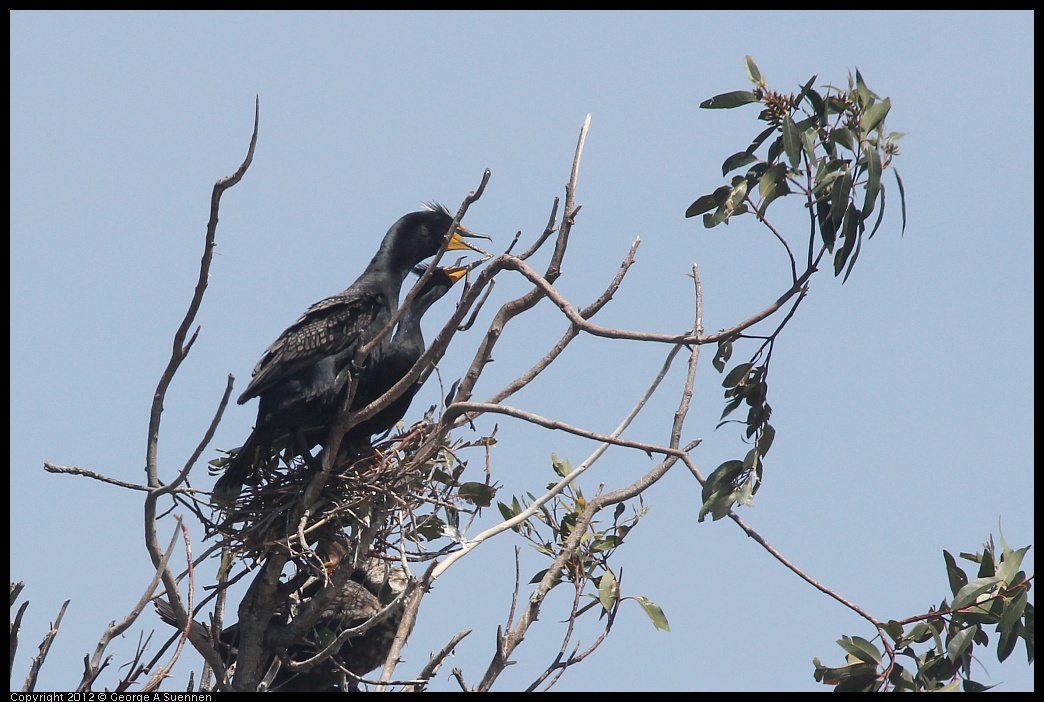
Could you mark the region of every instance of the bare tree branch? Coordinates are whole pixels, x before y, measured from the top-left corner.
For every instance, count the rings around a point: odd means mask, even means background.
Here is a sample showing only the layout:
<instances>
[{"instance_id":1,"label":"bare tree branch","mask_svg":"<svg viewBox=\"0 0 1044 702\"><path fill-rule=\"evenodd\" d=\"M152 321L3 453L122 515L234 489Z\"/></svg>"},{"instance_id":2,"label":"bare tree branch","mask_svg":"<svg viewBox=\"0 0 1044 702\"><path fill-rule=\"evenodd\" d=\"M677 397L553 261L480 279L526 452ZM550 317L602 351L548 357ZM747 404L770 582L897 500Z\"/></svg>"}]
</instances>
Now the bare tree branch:
<instances>
[{"instance_id":1,"label":"bare tree branch","mask_svg":"<svg viewBox=\"0 0 1044 702\"><path fill-rule=\"evenodd\" d=\"M160 488L161 484L158 476L157 455L161 413L167 389L185 357L191 344L185 345L184 340L199 308L209 280L209 273L215 245L220 200L224 191L238 183L251 164L257 140L259 121L259 100L256 100L253 130L246 157L235 173L216 182L212 193L210 214L197 284L186 315L175 334L171 357L160 378L151 407L146 460L147 485L151 488ZM145 542L154 566L160 571L167 597L179 624L186 622L189 616L184 607L173 575L163 562L164 557L157 538L157 502L159 489L147 495L145 502ZM210 641L189 629L189 637L193 645L214 669L224 675L224 666L219 654ZM207 434L211 435L221 414L231 388L229 387ZM176 482L183 480L191 466L187 466Z\"/></svg>"},{"instance_id":2,"label":"bare tree branch","mask_svg":"<svg viewBox=\"0 0 1044 702\"><path fill-rule=\"evenodd\" d=\"M445 660L452 652L458 643L472 632L472 629L468 628L457 633L438 651L432 655L428 662L423 668L417 677L424 682L420 684L410 685L403 690L405 692L419 692L423 691L427 683L438 671Z\"/></svg>"},{"instance_id":3,"label":"bare tree branch","mask_svg":"<svg viewBox=\"0 0 1044 702\"><path fill-rule=\"evenodd\" d=\"M57 617L48 632L44 637L39 647L39 652L37 656L33 658L30 669L21 692L32 692L35 687L41 667L49 652L51 645L59 630L63 618L70 601L66 600L62 605Z\"/></svg>"},{"instance_id":4,"label":"bare tree branch","mask_svg":"<svg viewBox=\"0 0 1044 702\"><path fill-rule=\"evenodd\" d=\"M45 471L50 473L78 475L132 490L147 492L158 489L159 487L154 488L113 478L94 471L73 466L60 466L45 460L44 465ZM179 488L172 491L178 493L193 494L201 491L190 488Z\"/></svg>"},{"instance_id":5,"label":"bare tree branch","mask_svg":"<svg viewBox=\"0 0 1044 702\"><path fill-rule=\"evenodd\" d=\"M489 399L488 403L499 403L519 390L533 380L557 358L571 341L579 335L579 329L574 323L553 348L529 370L521 375ZM590 318L599 311L610 301L622 282L627 271L633 263L640 240L636 238L632 244L626 257L622 263L616 276L600 297L593 303L579 312L580 317L586 320Z\"/></svg>"},{"instance_id":6,"label":"bare tree branch","mask_svg":"<svg viewBox=\"0 0 1044 702\"><path fill-rule=\"evenodd\" d=\"M96 647L94 654L85 666L85 673L76 691L84 691L89 690L104 666L102 659L103 654L111 641L125 632L136 620L151 599L160 581L162 573L167 567L169 559L173 552L177 538L176 529L170 542L161 559L150 583L146 588L141 598L129 614L118 625L114 620L104 631Z\"/></svg>"},{"instance_id":7,"label":"bare tree branch","mask_svg":"<svg viewBox=\"0 0 1044 702\"><path fill-rule=\"evenodd\" d=\"M13 673L13 665L16 654L19 633L23 616L28 606L28 601L21 603L16 616L11 618L10 629L10 661L9 678ZM10 606L13 607L16 600L24 587L24 581L10 582Z\"/></svg>"}]
</instances>

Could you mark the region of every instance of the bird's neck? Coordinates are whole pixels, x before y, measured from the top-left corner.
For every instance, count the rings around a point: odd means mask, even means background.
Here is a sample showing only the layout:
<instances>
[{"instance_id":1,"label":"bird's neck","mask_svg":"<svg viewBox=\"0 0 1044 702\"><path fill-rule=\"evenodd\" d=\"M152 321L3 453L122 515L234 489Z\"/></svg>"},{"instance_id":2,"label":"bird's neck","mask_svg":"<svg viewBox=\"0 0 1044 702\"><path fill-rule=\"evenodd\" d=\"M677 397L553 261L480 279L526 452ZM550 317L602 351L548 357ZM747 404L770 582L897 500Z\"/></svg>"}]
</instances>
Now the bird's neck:
<instances>
[{"instance_id":1,"label":"bird's neck","mask_svg":"<svg viewBox=\"0 0 1044 702\"><path fill-rule=\"evenodd\" d=\"M365 273L372 273L393 277L401 282L409 273L416 261L404 260L410 257L406 252L402 251L400 246L396 246L398 240L394 237L386 237L366 269Z\"/></svg>"},{"instance_id":2,"label":"bird's neck","mask_svg":"<svg viewBox=\"0 0 1044 702\"><path fill-rule=\"evenodd\" d=\"M368 280L375 280L392 285L398 290L411 270L411 266L405 266L396 264L390 255L383 255L383 249L372 260L360 276L359 281Z\"/></svg>"}]
</instances>

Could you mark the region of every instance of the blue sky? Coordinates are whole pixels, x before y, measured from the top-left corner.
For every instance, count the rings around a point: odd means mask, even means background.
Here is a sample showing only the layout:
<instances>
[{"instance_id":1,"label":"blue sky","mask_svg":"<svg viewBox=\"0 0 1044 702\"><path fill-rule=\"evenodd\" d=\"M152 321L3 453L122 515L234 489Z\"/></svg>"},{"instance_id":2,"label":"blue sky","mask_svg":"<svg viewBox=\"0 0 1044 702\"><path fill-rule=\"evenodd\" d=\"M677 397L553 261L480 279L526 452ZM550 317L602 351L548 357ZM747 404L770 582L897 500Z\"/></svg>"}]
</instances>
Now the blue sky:
<instances>
[{"instance_id":1,"label":"blue sky","mask_svg":"<svg viewBox=\"0 0 1044 702\"><path fill-rule=\"evenodd\" d=\"M763 308L788 286L789 267L777 243L749 221L709 230L682 215L692 200L720 185L720 163L761 131L753 110L701 111L697 104L716 93L748 88L742 57L752 54L772 88L791 91L817 73L819 84L842 85L857 67L871 88L892 100L888 129L906 132L896 164L907 188L908 226L901 237L894 180L887 176L890 210L846 285L823 271L775 351L770 391L777 437L748 523L812 576L884 620L919 614L948 594L941 550L974 551L1000 528L1013 548L1033 542L1033 14L1028 12L617 13L619 12L11 13L11 579L26 581L27 612L11 685L20 686L36 646L65 599L72 600L37 690L70 690L105 625L125 615L151 578L142 539L141 496L77 477L47 475L44 460L142 482L149 403L196 278L213 183L238 167L248 142L255 96L261 97L260 137L251 171L225 196L199 340L167 396L159 452L164 476L174 476L203 434L230 372L241 390L262 350L307 307L354 281L391 222L429 199L456 207L489 167L493 178L465 224L494 236L499 251L519 229L529 241L544 228L553 197L562 196L580 125L593 115L576 198L582 206L558 289L581 307L602 293L636 235L642 237L636 263L599 324L680 333L692 322L691 263L701 267L706 330L725 328ZM657 632L633 602L598 653L566 675L555 690L816 690L811 658L841 663L841 635L873 636L868 624L787 572L728 521L697 523L700 487L680 465L645 495L649 512L618 554L625 594L643 595L663 606L673 631ZM523 582L547 564L508 534L484 545L451 569L430 594L398 674L414 673L453 633L473 627L432 687L457 689L447 671L458 666L472 685L480 679L510 605L514 546L521 545ZM511 400L516 407L607 433L619 423L660 367L666 348L581 337L541 380ZM578 463L596 448L581 439L501 421L491 469L505 499L551 482L551 453ZM484 399L539 358L568 325L546 301L507 329L475 398ZM692 456L704 473L746 451L735 428L714 429L723 406L720 379L704 353L684 440L704 439ZM553 659L562 632L563 594L555 593L495 689L523 689ZM614 448L585 477L585 492L621 487L650 469L645 454ZM639 441L665 441L682 376L682 364L626 436ZM1009 692L1034 688L1021 648L1004 665L984 654L977 679ZM489 303L479 324L456 341L439 368L447 387L464 370L495 306ZM257 410L231 406L207 455L243 442ZM162 628L149 613L109 651L118 654L101 684L112 686L141 629ZM169 688L180 689L197 660L186 653ZM505 302L524 287L504 277L493 302ZM417 416L440 395L432 382L413 404ZM434 331L449 302L431 310L425 327ZM200 465L193 482L211 484Z\"/></svg>"}]
</instances>

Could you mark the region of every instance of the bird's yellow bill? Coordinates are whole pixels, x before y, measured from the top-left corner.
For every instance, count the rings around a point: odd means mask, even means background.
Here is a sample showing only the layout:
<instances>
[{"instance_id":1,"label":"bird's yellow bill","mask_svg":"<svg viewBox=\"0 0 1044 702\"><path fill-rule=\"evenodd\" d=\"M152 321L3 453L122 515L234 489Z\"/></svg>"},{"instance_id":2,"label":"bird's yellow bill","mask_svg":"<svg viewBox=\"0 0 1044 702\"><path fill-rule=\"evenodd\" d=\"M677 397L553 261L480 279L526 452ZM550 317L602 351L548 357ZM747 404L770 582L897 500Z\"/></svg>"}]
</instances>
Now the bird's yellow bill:
<instances>
[{"instance_id":1,"label":"bird's yellow bill","mask_svg":"<svg viewBox=\"0 0 1044 702\"><path fill-rule=\"evenodd\" d=\"M459 224L450 239L448 250L463 250L468 249L479 253L486 254L486 252L465 240L465 237L470 238L480 238L492 241L490 236L473 232Z\"/></svg>"},{"instance_id":2,"label":"bird's yellow bill","mask_svg":"<svg viewBox=\"0 0 1044 702\"><path fill-rule=\"evenodd\" d=\"M443 272L450 280L453 285L466 275L469 269L468 265L459 267L447 267L442 269Z\"/></svg>"}]
</instances>

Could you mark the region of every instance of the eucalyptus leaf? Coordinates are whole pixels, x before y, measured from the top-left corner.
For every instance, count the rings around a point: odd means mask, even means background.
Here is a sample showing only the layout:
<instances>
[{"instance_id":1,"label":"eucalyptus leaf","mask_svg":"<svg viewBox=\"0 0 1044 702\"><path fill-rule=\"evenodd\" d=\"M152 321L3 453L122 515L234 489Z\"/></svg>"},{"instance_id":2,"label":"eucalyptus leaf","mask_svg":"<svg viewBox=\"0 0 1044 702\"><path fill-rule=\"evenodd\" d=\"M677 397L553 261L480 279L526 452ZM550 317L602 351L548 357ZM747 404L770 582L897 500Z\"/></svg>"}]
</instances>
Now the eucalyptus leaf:
<instances>
[{"instance_id":1,"label":"eucalyptus leaf","mask_svg":"<svg viewBox=\"0 0 1044 702\"><path fill-rule=\"evenodd\" d=\"M711 194L701 196L688 207L685 213L685 217L689 218L706 212L718 206L715 194Z\"/></svg>"},{"instance_id":2,"label":"eucalyptus leaf","mask_svg":"<svg viewBox=\"0 0 1044 702\"><path fill-rule=\"evenodd\" d=\"M882 123L891 108L890 98L885 99L872 105L866 109L861 118L860 122L860 126L864 133L868 133L872 131Z\"/></svg>"},{"instance_id":3,"label":"eucalyptus leaf","mask_svg":"<svg viewBox=\"0 0 1044 702\"><path fill-rule=\"evenodd\" d=\"M787 158L792 168L799 169L801 164L800 160L801 146L800 134L790 115L786 114L783 118L782 125L783 139L784 149L787 155Z\"/></svg>"},{"instance_id":4,"label":"eucalyptus leaf","mask_svg":"<svg viewBox=\"0 0 1044 702\"><path fill-rule=\"evenodd\" d=\"M961 609L975 602L980 595L992 589L998 584L1003 582L1002 578L995 576L981 578L976 578L972 580L959 591L951 604L951 608L955 610Z\"/></svg>"},{"instance_id":5,"label":"eucalyptus leaf","mask_svg":"<svg viewBox=\"0 0 1044 702\"><path fill-rule=\"evenodd\" d=\"M876 148L870 148L867 154L866 169L867 181L865 187L865 194L862 212L864 218L869 216L873 209L881 189L881 162L879 153Z\"/></svg>"},{"instance_id":6,"label":"eucalyptus leaf","mask_svg":"<svg viewBox=\"0 0 1044 702\"><path fill-rule=\"evenodd\" d=\"M749 79L759 87L764 87L765 82L760 71L751 56L747 55L745 58L745 68Z\"/></svg>"},{"instance_id":7,"label":"eucalyptus leaf","mask_svg":"<svg viewBox=\"0 0 1044 702\"><path fill-rule=\"evenodd\" d=\"M957 661L972 642L972 638L977 629L977 625L973 625L961 630L952 637L947 645L947 657L953 662Z\"/></svg>"},{"instance_id":8,"label":"eucalyptus leaf","mask_svg":"<svg viewBox=\"0 0 1044 702\"><path fill-rule=\"evenodd\" d=\"M661 607L643 596L635 596L634 598L641 606L656 628L657 629L669 632L671 631L668 621Z\"/></svg>"},{"instance_id":9,"label":"eucalyptus leaf","mask_svg":"<svg viewBox=\"0 0 1044 702\"><path fill-rule=\"evenodd\" d=\"M750 91L733 91L721 94L710 98L700 103L700 107L704 109L730 109L754 102L758 102L759 98L756 94Z\"/></svg>"},{"instance_id":10,"label":"eucalyptus leaf","mask_svg":"<svg viewBox=\"0 0 1044 702\"><path fill-rule=\"evenodd\" d=\"M746 165L750 163L758 161L757 157L746 151L741 151L730 156L723 162L722 169L722 175L725 176L730 172Z\"/></svg>"},{"instance_id":11,"label":"eucalyptus leaf","mask_svg":"<svg viewBox=\"0 0 1044 702\"><path fill-rule=\"evenodd\" d=\"M599 582L598 593L600 603L606 612L611 612L615 606L619 596L619 585L614 575L610 570L606 570Z\"/></svg>"}]
</instances>

